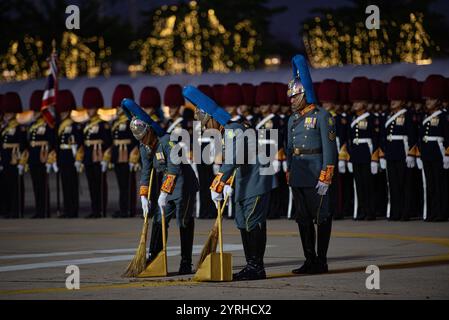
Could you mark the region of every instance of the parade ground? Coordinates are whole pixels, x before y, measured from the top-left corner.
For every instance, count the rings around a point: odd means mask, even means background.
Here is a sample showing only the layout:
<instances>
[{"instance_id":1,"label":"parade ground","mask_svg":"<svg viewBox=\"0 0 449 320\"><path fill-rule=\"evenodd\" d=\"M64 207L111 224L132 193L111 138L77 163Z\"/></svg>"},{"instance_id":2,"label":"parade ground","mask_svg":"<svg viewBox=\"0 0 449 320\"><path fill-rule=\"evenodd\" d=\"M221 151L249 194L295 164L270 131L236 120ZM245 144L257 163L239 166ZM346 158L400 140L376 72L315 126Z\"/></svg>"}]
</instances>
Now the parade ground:
<instances>
[{"instance_id":1,"label":"parade ground","mask_svg":"<svg viewBox=\"0 0 449 320\"><path fill-rule=\"evenodd\" d=\"M335 221L329 251L329 273L324 275L297 276L289 272L304 262L296 222L289 220L268 220L268 239L265 261L268 279L248 282L202 283L192 281L190 276L175 276L179 266L179 232L173 222L169 230L168 243L168 265L170 276L165 278L139 279L122 278L121 274L133 256L138 243L143 220L141 218L88 220L84 219L52 219L42 220L0 220L0 299L174 299L237 299L275 300L279 299L449 299L449 223L426 223L421 221L399 222L389 222L384 220L355 222L351 220ZM239 233L232 220L224 220L224 235L225 251L232 253L234 271L240 270L244 264L244 256ZM196 220L194 247L194 264L196 262L213 220ZM66 289L66 268L70 265L77 265L80 271L80 290L70 290ZM380 270L380 289L367 290L366 285L367 275L366 267L375 264Z\"/></svg>"}]
</instances>

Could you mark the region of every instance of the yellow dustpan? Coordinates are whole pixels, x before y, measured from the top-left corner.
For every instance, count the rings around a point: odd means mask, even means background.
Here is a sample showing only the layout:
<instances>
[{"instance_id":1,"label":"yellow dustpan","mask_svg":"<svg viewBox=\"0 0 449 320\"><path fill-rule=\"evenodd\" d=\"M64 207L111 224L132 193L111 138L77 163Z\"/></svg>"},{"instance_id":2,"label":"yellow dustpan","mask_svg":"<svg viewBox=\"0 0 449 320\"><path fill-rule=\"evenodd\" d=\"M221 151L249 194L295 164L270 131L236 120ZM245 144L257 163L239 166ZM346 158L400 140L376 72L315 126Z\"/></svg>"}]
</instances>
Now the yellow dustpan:
<instances>
[{"instance_id":1,"label":"yellow dustpan","mask_svg":"<svg viewBox=\"0 0 449 320\"><path fill-rule=\"evenodd\" d=\"M165 217L165 209L161 207L162 236L163 242L163 246L162 250L151 263L146 266L145 270L141 272L138 276L139 278L154 277L164 277L168 275L167 266L166 238Z\"/></svg>"},{"instance_id":2,"label":"yellow dustpan","mask_svg":"<svg viewBox=\"0 0 449 320\"><path fill-rule=\"evenodd\" d=\"M219 248L219 253L213 252L206 256L205 260L202 262L192 280L199 281L214 281L218 282L227 281L232 281L232 257L231 253L224 253L223 250L222 220L222 215L227 201L229 197L227 196L225 200L224 204L222 208L220 208L220 202L218 205L218 213L217 218L218 226Z\"/></svg>"}]
</instances>

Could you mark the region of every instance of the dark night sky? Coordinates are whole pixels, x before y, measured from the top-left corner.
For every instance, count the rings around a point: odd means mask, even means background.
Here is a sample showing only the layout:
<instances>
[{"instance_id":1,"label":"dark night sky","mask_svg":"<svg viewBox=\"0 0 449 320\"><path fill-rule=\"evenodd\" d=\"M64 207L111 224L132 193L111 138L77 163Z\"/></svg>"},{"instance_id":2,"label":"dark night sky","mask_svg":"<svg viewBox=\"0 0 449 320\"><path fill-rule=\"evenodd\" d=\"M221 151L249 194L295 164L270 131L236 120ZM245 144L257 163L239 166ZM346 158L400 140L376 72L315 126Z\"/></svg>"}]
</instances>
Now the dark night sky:
<instances>
[{"instance_id":1,"label":"dark night sky","mask_svg":"<svg viewBox=\"0 0 449 320\"><path fill-rule=\"evenodd\" d=\"M350 0L271 0L269 3L270 6L284 6L289 7L287 11L275 16L272 21L270 27L272 34L282 40L288 41L296 47L300 46L300 39L298 33L300 27L300 23L306 18L313 16L311 9L319 7L328 7L333 8L345 5L350 5ZM113 8L104 8L108 11L115 13L119 13L125 18L133 16L138 18L139 10L146 9L146 10L166 4L169 5L178 3L179 0L128 0L118 2ZM449 0L438 0L432 5L431 10L445 14L449 21ZM132 5L137 9L133 12L129 10Z\"/></svg>"}]
</instances>

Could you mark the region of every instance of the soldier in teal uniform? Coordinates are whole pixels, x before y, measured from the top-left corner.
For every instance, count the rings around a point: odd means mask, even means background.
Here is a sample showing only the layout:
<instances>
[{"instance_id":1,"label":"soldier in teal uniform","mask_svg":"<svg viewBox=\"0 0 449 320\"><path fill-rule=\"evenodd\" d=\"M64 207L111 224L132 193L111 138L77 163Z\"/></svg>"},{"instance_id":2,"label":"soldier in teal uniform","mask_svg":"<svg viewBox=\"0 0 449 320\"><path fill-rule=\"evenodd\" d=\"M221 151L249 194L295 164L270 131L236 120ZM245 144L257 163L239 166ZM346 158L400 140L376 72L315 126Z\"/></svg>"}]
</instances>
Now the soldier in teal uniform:
<instances>
[{"instance_id":1,"label":"soldier in teal uniform","mask_svg":"<svg viewBox=\"0 0 449 320\"><path fill-rule=\"evenodd\" d=\"M239 123L230 123L231 115L225 111L212 100L194 87L188 86L183 89L184 97L197 107L196 112L196 117L206 129L215 129L221 131L232 143L225 143L223 151L225 161L221 166L211 186L211 198L216 204L228 195L234 194L235 208L235 221L238 229L240 230L247 264L241 271L233 275L233 280L253 280L266 278L263 260L266 244L266 228L264 227L268 210L271 190L277 186L273 175L267 175L261 174L262 165L255 158L251 159L250 156L255 156L256 152L248 152L249 156L245 161L236 161L242 156L239 152L244 151L248 146L243 137L247 127ZM232 159L226 159L226 149L233 147ZM234 184L230 186L230 178L235 174Z\"/></svg>"},{"instance_id":2,"label":"soldier in teal uniform","mask_svg":"<svg viewBox=\"0 0 449 320\"><path fill-rule=\"evenodd\" d=\"M178 164L171 158L171 152L175 144L165 132L133 101L129 99L123 99L121 106L131 121L130 126L134 136L140 143L140 150L142 162L142 175L140 183L140 193L144 214L148 214L148 203L145 197L147 196L151 169L153 168L158 172L163 173L162 184L158 201L159 208L154 217L149 252L149 263L153 260L162 249L162 230L161 215L163 211L168 224L172 217L176 217L180 230L181 252L181 261L179 271L180 275L192 273L192 254L194 231L194 220L193 213L195 197L198 187L198 183L192 168L185 160Z\"/></svg>"},{"instance_id":3,"label":"soldier in teal uniform","mask_svg":"<svg viewBox=\"0 0 449 320\"><path fill-rule=\"evenodd\" d=\"M298 274L324 273L328 271L327 260L327 252L331 233L332 219L329 208L328 190L332 180L336 159L336 135L334 119L327 111L316 105L316 100L311 79L305 59L302 55L297 55L292 59L294 79L289 83L288 95L291 100L292 108L294 112L290 118L288 124L287 155L289 184L292 188L295 205L297 211L296 216L303 248L306 260L303 266L291 272ZM314 221L318 224L317 253L315 249L315 234Z\"/></svg>"}]
</instances>

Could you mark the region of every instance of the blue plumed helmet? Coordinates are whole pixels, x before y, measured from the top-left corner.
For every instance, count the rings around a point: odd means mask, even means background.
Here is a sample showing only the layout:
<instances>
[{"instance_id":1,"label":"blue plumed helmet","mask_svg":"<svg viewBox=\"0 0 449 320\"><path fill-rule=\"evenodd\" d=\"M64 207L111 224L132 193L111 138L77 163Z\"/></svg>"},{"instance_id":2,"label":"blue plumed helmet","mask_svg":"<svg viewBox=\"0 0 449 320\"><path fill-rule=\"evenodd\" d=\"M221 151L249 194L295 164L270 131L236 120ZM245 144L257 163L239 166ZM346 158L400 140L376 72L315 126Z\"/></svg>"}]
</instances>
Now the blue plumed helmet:
<instances>
[{"instance_id":1,"label":"blue plumed helmet","mask_svg":"<svg viewBox=\"0 0 449 320\"><path fill-rule=\"evenodd\" d=\"M164 129L161 128L157 122L153 121L149 115L136 103L132 99L124 98L121 103L121 107L128 118L131 122L130 127L136 139L140 139L146 132L144 131L148 128L151 128L159 137L163 136L165 133Z\"/></svg>"},{"instance_id":2,"label":"blue plumed helmet","mask_svg":"<svg viewBox=\"0 0 449 320\"><path fill-rule=\"evenodd\" d=\"M292 59L293 79L289 85L289 90L291 85L292 89L295 83L299 83L304 89L307 103L311 104L314 103L318 103L314 92L313 85L306 59L303 55L297 54Z\"/></svg>"},{"instance_id":3,"label":"blue plumed helmet","mask_svg":"<svg viewBox=\"0 0 449 320\"><path fill-rule=\"evenodd\" d=\"M213 100L203 93L198 89L192 86L186 86L183 90L183 96L194 105L203 112L207 114L215 120L221 125L224 126L231 119L231 115L227 112Z\"/></svg>"}]
</instances>

